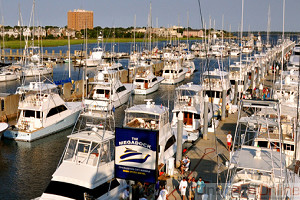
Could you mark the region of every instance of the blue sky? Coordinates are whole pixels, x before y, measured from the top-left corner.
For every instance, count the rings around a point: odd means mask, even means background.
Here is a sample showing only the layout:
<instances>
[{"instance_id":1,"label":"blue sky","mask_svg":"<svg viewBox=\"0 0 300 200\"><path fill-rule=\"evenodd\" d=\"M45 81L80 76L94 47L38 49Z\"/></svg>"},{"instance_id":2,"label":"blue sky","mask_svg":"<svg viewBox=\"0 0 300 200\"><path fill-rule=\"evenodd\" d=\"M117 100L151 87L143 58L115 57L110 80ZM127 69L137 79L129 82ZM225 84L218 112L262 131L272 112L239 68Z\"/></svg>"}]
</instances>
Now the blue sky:
<instances>
[{"instance_id":1,"label":"blue sky","mask_svg":"<svg viewBox=\"0 0 300 200\"><path fill-rule=\"evenodd\" d=\"M147 21L149 10L150 0L36 0L36 15L35 20L40 26L50 25L63 26L67 25L67 11L80 8L94 11L94 26L109 27L126 27L133 26L134 22L134 17L136 14L136 26L147 26ZM163 26L166 27L179 24L183 26L187 26L187 14L189 11L189 26L193 28L200 28L200 24L198 0L152 0L152 14L153 26L156 27L157 21L159 27ZM268 6L271 5L271 31L282 31L282 13L283 0L244 0L244 31L248 31L250 26L250 31L260 31L267 30L268 12ZM222 17L224 14L224 29L228 31L231 24L231 30L236 31L241 21L241 4L242 0L201 0L202 11L204 19L209 27L209 16L214 26L218 29L222 29ZM31 13L32 4L33 0L1 0L1 14L4 18L4 24L12 26L16 25L18 20L18 3L20 3L20 7L23 19L25 25L28 25ZM285 31L300 31L300 25L299 21L300 17L300 0L286 0L285 19Z\"/></svg>"}]
</instances>

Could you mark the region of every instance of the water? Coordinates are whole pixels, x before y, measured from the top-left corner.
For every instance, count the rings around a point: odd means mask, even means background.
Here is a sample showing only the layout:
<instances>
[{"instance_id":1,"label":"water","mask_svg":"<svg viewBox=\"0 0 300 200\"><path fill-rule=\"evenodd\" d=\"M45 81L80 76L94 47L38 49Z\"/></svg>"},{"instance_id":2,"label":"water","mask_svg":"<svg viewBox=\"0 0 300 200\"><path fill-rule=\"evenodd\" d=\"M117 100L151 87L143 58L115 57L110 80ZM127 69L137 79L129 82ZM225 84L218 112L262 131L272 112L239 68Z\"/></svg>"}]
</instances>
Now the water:
<instances>
[{"instance_id":1,"label":"water","mask_svg":"<svg viewBox=\"0 0 300 200\"><path fill-rule=\"evenodd\" d=\"M50 181L51 177L55 170L59 161L67 141L67 135L71 134L71 129L69 129L31 143L19 142L4 139L0 141L0 199L30 199L38 197L42 194ZM152 94L145 96L135 96L133 95L128 104L116 109L115 117L117 126L121 126L124 118L124 110L131 104L140 104L144 103L144 99L152 99L159 105L170 106L170 117L173 106L173 100L175 96L174 91L178 85L161 85L158 91ZM68 64L59 64L54 66L53 81L65 79L68 77ZM198 84L200 81L200 76L203 71L203 63L205 63L205 59L195 59L195 65L197 70L193 76L180 84L191 82ZM223 68L228 71L228 65L239 59L224 58L223 61L218 63L216 59L211 59L209 63L210 69L217 68ZM0 92L7 92L14 93L16 89L20 84L20 81L12 81L14 82L0 83ZM82 69L72 67L71 69L72 79L75 80L81 79ZM130 43L120 43L118 49L119 47L120 52L130 52ZM49 48L48 50L54 49L55 50L66 50L66 47L56 47L54 48ZM75 45L72 48L82 49L80 45ZM127 65L128 60L121 60L120 62ZM93 70L88 70L89 74L93 74ZM27 82L35 80L32 78L27 80ZM165 44L161 42L159 46L163 46Z\"/></svg>"}]
</instances>

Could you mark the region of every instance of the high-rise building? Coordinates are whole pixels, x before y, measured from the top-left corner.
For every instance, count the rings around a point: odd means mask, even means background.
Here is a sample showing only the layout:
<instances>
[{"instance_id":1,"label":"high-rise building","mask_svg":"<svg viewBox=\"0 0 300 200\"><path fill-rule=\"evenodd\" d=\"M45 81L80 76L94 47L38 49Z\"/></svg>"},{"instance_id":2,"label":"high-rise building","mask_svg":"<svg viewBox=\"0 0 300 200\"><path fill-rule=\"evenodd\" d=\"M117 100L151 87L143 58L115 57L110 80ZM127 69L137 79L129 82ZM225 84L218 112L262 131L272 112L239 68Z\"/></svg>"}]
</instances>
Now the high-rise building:
<instances>
[{"instance_id":1,"label":"high-rise building","mask_svg":"<svg viewBox=\"0 0 300 200\"><path fill-rule=\"evenodd\" d=\"M76 9L73 11L68 11L68 27L69 29L73 29L79 31L86 28L91 29L93 29L93 11L89 11L78 9L76 11Z\"/></svg>"}]
</instances>

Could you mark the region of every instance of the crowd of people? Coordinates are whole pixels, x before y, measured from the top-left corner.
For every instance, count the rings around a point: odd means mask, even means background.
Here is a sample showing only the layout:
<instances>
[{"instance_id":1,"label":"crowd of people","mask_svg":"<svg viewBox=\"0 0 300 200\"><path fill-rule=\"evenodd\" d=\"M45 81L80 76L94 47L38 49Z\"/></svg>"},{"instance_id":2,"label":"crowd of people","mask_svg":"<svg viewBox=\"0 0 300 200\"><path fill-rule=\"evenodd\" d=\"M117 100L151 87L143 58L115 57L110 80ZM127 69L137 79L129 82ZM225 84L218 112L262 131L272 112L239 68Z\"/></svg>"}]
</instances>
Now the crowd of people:
<instances>
[{"instance_id":1,"label":"crowd of people","mask_svg":"<svg viewBox=\"0 0 300 200\"><path fill-rule=\"evenodd\" d=\"M205 192L205 188L206 184L205 183L200 176L197 182L195 177L188 179L186 177L182 177L184 178L180 181L179 188L180 194L182 198L182 200L204 200L206 195Z\"/></svg>"}]
</instances>

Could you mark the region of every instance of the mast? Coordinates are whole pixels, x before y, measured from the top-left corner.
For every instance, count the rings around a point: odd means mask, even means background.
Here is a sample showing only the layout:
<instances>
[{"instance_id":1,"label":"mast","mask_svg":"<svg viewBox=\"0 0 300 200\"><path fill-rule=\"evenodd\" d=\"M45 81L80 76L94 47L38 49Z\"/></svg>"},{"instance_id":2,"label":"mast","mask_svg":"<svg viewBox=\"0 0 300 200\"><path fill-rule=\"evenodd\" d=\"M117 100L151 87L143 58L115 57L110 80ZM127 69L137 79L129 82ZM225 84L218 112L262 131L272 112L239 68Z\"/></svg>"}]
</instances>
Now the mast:
<instances>
[{"instance_id":1,"label":"mast","mask_svg":"<svg viewBox=\"0 0 300 200\"><path fill-rule=\"evenodd\" d=\"M284 35L285 19L285 0L283 0L283 24L282 39L282 55L281 62L281 66L280 81L281 79L280 84L280 91L282 91L282 77L283 79L282 74L283 70L284 58Z\"/></svg>"},{"instance_id":2,"label":"mast","mask_svg":"<svg viewBox=\"0 0 300 200\"><path fill-rule=\"evenodd\" d=\"M189 50L189 11L187 11L187 46Z\"/></svg>"},{"instance_id":3,"label":"mast","mask_svg":"<svg viewBox=\"0 0 300 200\"><path fill-rule=\"evenodd\" d=\"M244 13L244 0L242 0L242 9L241 24L241 32L240 37L241 37L240 41L241 39L240 50L241 50L240 55L240 67L242 67L242 58L243 44L243 19L244 15L243 17ZM241 71L240 69L240 77L242 76Z\"/></svg>"},{"instance_id":4,"label":"mast","mask_svg":"<svg viewBox=\"0 0 300 200\"><path fill-rule=\"evenodd\" d=\"M70 52L70 32L69 31L67 32L68 36L68 48L69 52L68 50L68 55L69 63L68 61L69 73L69 78L71 78L71 67Z\"/></svg>"},{"instance_id":5,"label":"mast","mask_svg":"<svg viewBox=\"0 0 300 200\"><path fill-rule=\"evenodd\" d=\"M151 35L152 29L151 31L152 27L152 3L150 0L150 6L149 17L148 21L149 25L149 51L151 51Z\"/></svg>"},{"instance_id":6,"label":"mast","mask_svg":"<svg viewBox=\"0 0 300 200\"><path fill-rule=\"evenodd\" d=\"M270 5L269 3L268 13L268 17L267 32L267 45L269 45L269 36L271 21L271 14Z\"/></svg>"},{"instance_id":7,"label":"mast","mask_svg":"<svg viewBox=\"0 0 300 200\"><path fill-rule=\"evenodd\" d=\"M136 25L136 13L134 16L134 43L133 47L134 47L133 51L135 54L136 49L135 44L135 39Z\"/></svg>"}]
</instances>

